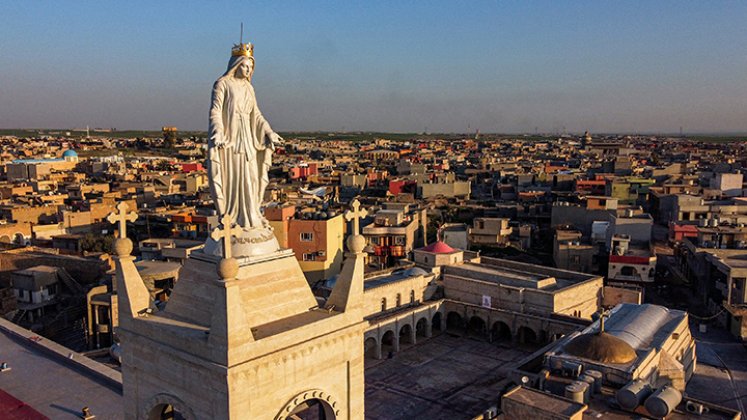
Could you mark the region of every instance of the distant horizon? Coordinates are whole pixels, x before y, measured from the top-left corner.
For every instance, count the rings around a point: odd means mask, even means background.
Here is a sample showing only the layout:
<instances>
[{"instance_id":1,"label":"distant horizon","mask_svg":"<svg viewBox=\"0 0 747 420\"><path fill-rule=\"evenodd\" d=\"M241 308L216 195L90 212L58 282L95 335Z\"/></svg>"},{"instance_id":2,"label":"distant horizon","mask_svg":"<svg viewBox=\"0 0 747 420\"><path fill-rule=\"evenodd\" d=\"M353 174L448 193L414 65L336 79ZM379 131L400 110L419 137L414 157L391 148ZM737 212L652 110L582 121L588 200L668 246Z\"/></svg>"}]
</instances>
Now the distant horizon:
<instances>
[{"instance_id":1,"label":"distant horizon","mask_svg":"<svg viewBox=\"0 0 747 420\"><path fill-rule=\"evenodd\" d=\"M593 137L600 136L654 136L713 137L747 137L747 130L739 132L638 132L589 132ZM476 131L468 132L426 132L404 131L362 130L331 131L327 130L278 130L282 134L382 134L405 135L475 135ZM565 135L576 136L582 136L586 131L561 133L541 132L536 133L522 132L486 132L480 131L480 136L561 136ZM141 129L133 128L121 129L114 127L110 128L94 127L90 128L91 134L96 133L100 136L107 133L122 133L133 132L160 133L162 129ZM25 128L0 128L0 132L7 131L40 131L61 132L66 131L78 133L83 133L85 130L68 128L41 128L37 127ZM177 127L178 132L207 134L207 130L182 130Z\"/></svg>"},{"instance_id":2,"label":"distant horizon","mask_svg":"<svg viewBox=\"0 0 747 420\"><path fill-rule=\"evenodd\" d=\"M747 39L747 2L702 2L694 0L647 2L551 1L458 3L444 0L405 2L390 1L356 3L327 0L311 3L291 0L287 2L150 2L142 0L103 4L61 0L57 2L3 2L0 7L5 22L0 27L0 49L6 59L0 61L0 127L59 126L136 127L151 131L170 124L188 131L207 130L211 85L225 70L232 45L238 41L240 23L244 23L244 41L252 41L257 65L253 81L260 109L274 129L285 132L425 132L556 133L560 132L631 133L706 133L747 133L747 55L738 53L741 40Z\"/></svg>"}]
</instances>

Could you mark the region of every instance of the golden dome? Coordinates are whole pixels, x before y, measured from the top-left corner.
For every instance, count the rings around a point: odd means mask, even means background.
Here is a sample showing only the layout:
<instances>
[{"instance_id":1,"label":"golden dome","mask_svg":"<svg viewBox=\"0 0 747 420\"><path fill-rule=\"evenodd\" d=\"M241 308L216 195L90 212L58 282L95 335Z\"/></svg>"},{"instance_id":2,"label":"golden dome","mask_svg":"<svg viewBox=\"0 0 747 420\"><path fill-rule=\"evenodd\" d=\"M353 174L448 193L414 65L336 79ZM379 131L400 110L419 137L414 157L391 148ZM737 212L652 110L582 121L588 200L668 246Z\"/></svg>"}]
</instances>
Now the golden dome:
<instances>
[{"instance_id":1,"label":"golden dome","mask_svg":"<svg viewBox=\"0 0 747 420\"><path fill-rule=\"evenodd\" d=\"M564 348L564 352L570 355L587 359L603 363L626 364L634 361L637 357L635 350L625 341L615 336L603 332L601 333L592 333L579 335L567 344Z\"/></svg>"}]
</instances>

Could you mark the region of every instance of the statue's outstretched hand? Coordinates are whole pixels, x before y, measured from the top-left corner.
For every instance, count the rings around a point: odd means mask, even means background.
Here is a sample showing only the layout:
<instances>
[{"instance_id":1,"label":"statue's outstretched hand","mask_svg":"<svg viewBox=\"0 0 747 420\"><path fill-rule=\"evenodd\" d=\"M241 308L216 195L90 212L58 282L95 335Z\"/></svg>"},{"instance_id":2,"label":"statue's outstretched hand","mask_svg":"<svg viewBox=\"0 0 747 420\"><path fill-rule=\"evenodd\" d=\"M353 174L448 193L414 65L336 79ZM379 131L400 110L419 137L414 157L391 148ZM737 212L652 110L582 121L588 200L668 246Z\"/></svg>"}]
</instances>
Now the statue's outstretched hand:
<instances>
[{"instance_id":1,"label":"statue's outstretched hand","mask_svg":"<svg viewBox=\"0 0 747 420\"><path fill-rule=\"evenodd\" d=\"M284 141L284 139L278 135L279 134L273 132L273 133L269 134L268 137L270 141L269 145L273 151L275 148L282 145Z\"/></svg>"}]
</instances>

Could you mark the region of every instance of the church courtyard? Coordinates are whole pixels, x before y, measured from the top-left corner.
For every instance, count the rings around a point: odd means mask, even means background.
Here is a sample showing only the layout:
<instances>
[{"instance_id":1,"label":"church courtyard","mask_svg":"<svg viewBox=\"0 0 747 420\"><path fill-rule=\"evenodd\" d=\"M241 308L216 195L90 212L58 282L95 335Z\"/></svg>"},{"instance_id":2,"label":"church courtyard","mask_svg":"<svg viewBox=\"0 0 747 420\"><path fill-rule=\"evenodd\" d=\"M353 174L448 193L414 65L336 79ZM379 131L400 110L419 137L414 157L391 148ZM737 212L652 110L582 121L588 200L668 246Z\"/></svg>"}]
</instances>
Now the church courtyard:
<instances>
[{"instance_id":1,"label":"church courtyard","mask_svg":"<svg viewBox=\"0 0 747 420\"><path fill-rule=\"evenodd\" d=\"M366 419L408 419L417 418L440 419L469 419L498 403L498 397L508 385L508 367L538 349L538 347L512 345L509 340L490 343L481 338L462 336L449 332L444 332L410 346L405 346L390 359L376 360L367 356L365 374L365 391Z\"/></svg>"}]
</instances>

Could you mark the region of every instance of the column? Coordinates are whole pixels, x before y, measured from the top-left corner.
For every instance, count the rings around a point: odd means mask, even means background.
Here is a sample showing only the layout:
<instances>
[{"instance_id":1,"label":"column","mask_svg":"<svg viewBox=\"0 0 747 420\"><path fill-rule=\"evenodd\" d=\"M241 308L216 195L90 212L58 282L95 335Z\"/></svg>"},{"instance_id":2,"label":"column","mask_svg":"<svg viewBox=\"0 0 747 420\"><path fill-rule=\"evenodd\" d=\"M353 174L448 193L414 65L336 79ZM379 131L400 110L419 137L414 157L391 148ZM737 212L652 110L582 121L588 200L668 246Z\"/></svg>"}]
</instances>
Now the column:
<instances>
[{"instance_id":1,"label":"column","mask_svg":"<svg viewBox=\"0 0 747 420\"><path fill-rule=\"evenodd\" d=\"M93 324L93 332L95 339L95 343L96 349L100 349L100 340L99 335L100 335L98 326L99 324L99 307L96 305L92 304Z\"/></svg>"}]
</instances>

